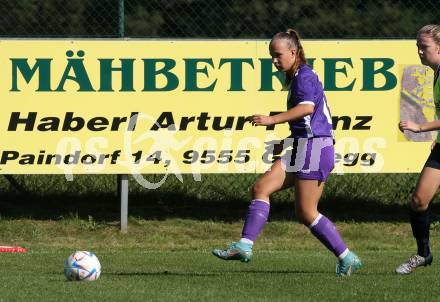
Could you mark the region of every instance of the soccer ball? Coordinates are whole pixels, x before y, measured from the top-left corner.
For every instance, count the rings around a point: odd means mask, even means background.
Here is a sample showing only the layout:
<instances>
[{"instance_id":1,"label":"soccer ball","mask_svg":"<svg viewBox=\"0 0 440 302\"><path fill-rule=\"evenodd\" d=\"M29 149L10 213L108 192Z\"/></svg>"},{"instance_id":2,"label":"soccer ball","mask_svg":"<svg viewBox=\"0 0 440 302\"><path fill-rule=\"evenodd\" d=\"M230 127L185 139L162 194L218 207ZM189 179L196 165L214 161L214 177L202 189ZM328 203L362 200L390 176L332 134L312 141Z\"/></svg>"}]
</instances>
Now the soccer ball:
<instances>
[{"instance_id":1,"label":"soccer ball","mask_svg":"<svg viewBox=\"0 0 440 302\"><path fill-rule=\"evenodd\" d=\"M68 257L64 264L64 273L66 277L69 281L93 281L98 279L100 275L101 271L101 265L96 255L93 253L86 251L76 251Z\"/></svg>"}]
</instances>

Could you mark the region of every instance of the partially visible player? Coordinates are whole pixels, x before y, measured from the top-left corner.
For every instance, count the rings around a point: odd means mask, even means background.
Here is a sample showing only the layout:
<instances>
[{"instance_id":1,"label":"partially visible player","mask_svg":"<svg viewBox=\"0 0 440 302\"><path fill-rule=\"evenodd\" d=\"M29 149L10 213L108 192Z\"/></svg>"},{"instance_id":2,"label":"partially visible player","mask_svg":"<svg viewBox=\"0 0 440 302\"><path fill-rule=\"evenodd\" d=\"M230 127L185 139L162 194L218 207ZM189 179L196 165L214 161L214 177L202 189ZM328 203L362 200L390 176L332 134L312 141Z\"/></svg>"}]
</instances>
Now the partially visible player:
<instances>
[{"instance_id":1,"label":"partially visible player","mask_svg":"<svg viewBox=\"0 0 440 302\"><path fill-rule=\"evenodd\" d=\"M409 274L414 271L417 267L431 265L433 258L430 250L429 235L431 209L430 204L440 184L440 134L438 134L436 141L420 175L418 181L415 191L412 196L410 202L410 220L412 231L417 243L417 254L410 257L408 261L402 264L396 268L396 273L401 274ZM440 25L426 25L420 29L417 35L417 48L421 63L432 68L434 72L434 100L437 117L440 117L440 82L438 81L440 61ZM440 121L438 120L422 124L418 124L408 120L402 120L399 124L400 131L411 131L416 133L436 130L440 130Z\"/></svg>"},{"instance_id":2,"label":"partially visible player","mask_svg":"<svg viewBox=\"0 0 440 302\"><path fill-rule=\"evenodd\" d=\"M286 84L289 88L287 100L287 111L273 116L269 116L257 114L252 116L252 120L255 125L266 126L288 122L291 130L291 135L285 142L291 142L293 148L292 152L278 160L272 165L271 169L258 179L253 188L253 199L249 207L242 232L241 239L223 250L219 249L212 250L214 255L225 260L239 260L243 262L250 262L252 255L253 245L268 219L270 207L270 194L283 189L295 187L295 212L298 220L305 225L310 228L312 234L317 238L338 258L336 273L342 276L351 274L362 266L360 259L352 252L346 246L335 226L328 218L318 212L317 206L324 188L324 184L334 166L334 154L332 122L322 84L319 80L317 75L306 63L305 54L298 35L295 30L290 29L286 32L282 32L275 34L270 43L269 48L273 63L277 69L285 73L286 77Z\"/></svg>"}]
</instances>

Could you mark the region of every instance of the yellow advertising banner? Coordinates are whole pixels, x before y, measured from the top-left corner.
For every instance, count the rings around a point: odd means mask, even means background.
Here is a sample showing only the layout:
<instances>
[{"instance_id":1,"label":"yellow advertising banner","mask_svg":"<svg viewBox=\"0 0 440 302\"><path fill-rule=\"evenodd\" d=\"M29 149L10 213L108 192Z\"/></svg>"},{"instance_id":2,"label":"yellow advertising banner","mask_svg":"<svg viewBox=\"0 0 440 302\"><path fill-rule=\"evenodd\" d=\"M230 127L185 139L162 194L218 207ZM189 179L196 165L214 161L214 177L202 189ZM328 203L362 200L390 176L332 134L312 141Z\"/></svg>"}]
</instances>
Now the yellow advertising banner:
<instances>
[{"instance_id":1,"label":"yellow advertising banner","mask_svg":"<svg viewBox=\"0 0 440 302\"><path fill-rule=\"evenodd\" d=\"M0 40L0 97L2 104L0 115L0 174L70 174L217 173L261 173L269 168L274 159L272 152L274 142L290 135L287 124L265 127L253 127L247 118L253 114L272 114L286 110L287 91L282 90L283 77L272 65L267 41L246 41L186 40L180 41L141 40ZM417 55L415 41L380 40L310 41L303 42L308 62L317 72L324 86L333 120L336 142L336 166L333 173L358 173L419 172L429 152L433 134L400 133L397 126L400 118L420 121L434 119L432 95L432 71L421 65Z\"/></svg>"}]
</instances>

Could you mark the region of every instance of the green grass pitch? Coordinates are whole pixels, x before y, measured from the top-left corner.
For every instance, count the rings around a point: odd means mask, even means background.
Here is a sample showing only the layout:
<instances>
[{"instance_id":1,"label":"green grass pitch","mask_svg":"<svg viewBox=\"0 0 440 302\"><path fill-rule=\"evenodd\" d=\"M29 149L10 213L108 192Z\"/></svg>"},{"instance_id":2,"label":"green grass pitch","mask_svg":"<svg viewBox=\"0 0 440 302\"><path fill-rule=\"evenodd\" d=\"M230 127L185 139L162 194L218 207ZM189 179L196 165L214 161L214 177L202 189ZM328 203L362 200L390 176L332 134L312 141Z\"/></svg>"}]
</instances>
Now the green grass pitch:
<instances>
[{"instance_id":1,"label":"green grass pitch","mask_svg":"<svg viewBox=\"0 0 440 302\"><path fill-rule=\"evenodd\" d=\"M67 282L62 272L62 263L69 251L61 249L46 250L38 249L22 255L5 254L1 255L0 281L1 301L124 301L303 301L417 301L431 301L440 294L440 289L432 283L436 280L440 269L435 265L425 269L421 269L412 275L403 277L394 275L393 270L396 259L403 259L407 253L399 252L382 252L360 251L366 266L357 274L347 278L339 278L334 275L334 258L324 251L262 251L257 254L251 263L225 262L214 258L206 251L161 251L151 252L134 249L96 249L103 266L102 277L96 282Z\"/></svg>"},{"instance_id":2,"label":"green grass pitch","mask_svg":"<svg viewBox=\"0 0 440 302\"><path fill-rule=\"evenodd\" d=\"M432 267L422 268L408 276L398 276L393 272L396 265L407 258L415 250L407 223L337 223L348 244L359 254L365 264L364 268L352 277L335 277L335 257L323 248L305 227L291 222L269 222L255 249L254 257L249 264L219 260L210 254L211 248L223 246L240 234L241 222L229 223L175 219L152 221L131 218L129 234L120 234L116 225L70 217L61 221L40 221L24 219L0 220L1 243L17 244L29 247L29 252L24 254L0 254L0 301L214 301L435 301L440 293L440 289L436 284L440 270L435 258ZM93 282L67 282L63 274L63 262L73 250L91 250L97 254L102 264L102 274L100 280ZM440 238L436 225L432 232L434 258L436 255L436 243Z\"/></svg>"}]
</instances>

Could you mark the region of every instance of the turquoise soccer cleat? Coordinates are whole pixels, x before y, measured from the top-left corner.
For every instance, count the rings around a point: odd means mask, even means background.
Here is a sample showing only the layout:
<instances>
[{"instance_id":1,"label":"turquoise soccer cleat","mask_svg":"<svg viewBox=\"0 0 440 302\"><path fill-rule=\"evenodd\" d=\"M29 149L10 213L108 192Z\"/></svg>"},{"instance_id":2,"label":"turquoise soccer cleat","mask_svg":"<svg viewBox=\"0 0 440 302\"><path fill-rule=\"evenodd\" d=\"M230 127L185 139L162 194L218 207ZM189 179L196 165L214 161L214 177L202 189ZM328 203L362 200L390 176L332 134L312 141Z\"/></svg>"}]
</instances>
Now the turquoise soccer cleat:
<instances>
[{"instance_id":1,"label":"turquoise soccer cleat","mask_svg":"<svg viewBox=\"0 0 440 302\"><path fill-rule=\"evenodd\" d=\"M239 260L242 262L248 263L251 259L253 254L252 251L252 245L238 242L232 242L227 248L223 250L219 249L214 249L212 252L213 255L221 259L226 260Z\"/></svg>"},{"instance_id":2,"label":"turquoise soccer cleat","mask_svg":"<svg viewBox=\"0 0 440 302\"><path fill-rule=\"evenodd\" d=\"M358 256L354 253L350 251L343 259L338 261L336 265L336 274L339 276L349 276L353 273L360 269L363 265L361 261Z\"/></svg>"}]
</instances>

